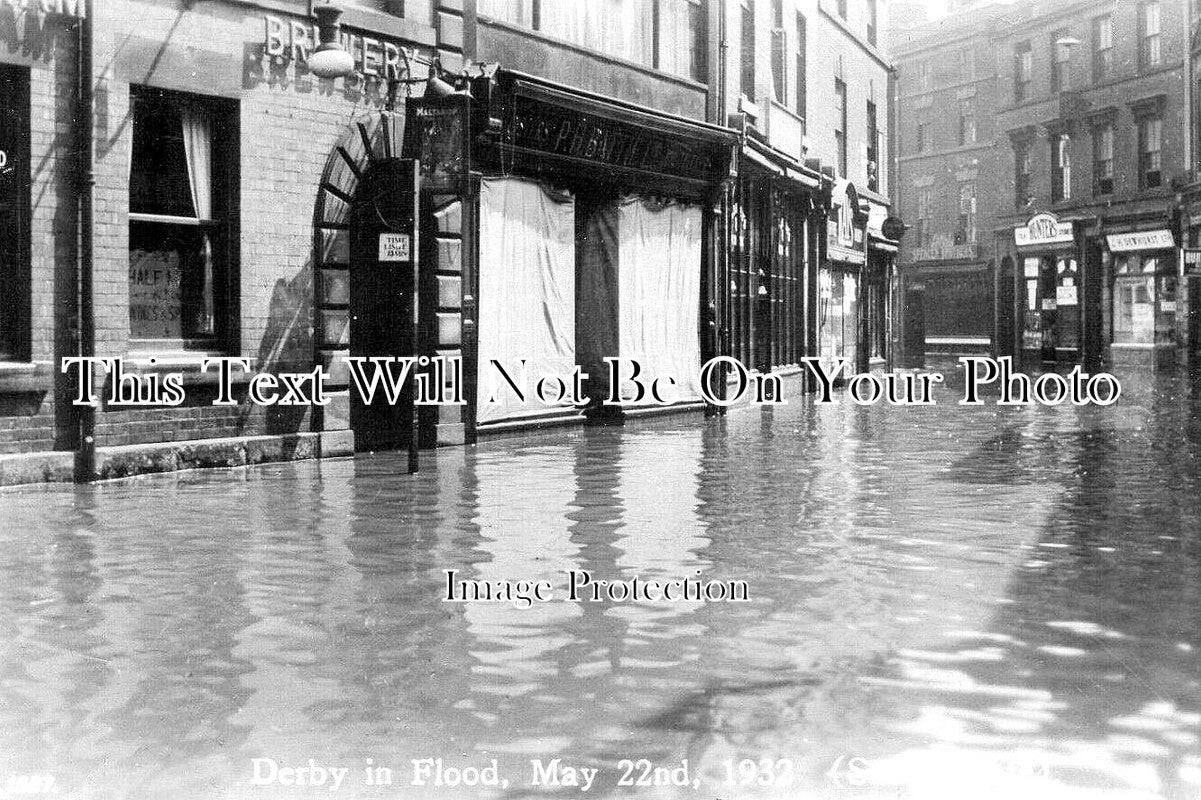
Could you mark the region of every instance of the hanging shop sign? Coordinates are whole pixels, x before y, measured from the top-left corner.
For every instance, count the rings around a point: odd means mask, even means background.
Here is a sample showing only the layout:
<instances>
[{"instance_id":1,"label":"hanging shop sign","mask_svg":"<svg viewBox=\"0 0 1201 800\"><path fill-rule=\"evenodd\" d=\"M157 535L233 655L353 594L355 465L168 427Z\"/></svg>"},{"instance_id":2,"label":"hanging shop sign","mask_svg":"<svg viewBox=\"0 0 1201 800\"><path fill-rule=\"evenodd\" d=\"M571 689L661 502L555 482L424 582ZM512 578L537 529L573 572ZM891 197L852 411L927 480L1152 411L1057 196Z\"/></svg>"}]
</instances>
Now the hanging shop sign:
<instances>
[{"instance_id":1,"label":"hanging shop sign","mask_svg":"<svg viewBox=\"0 0 1201 800\"><path fill-rule=\"evenodd\" d=\"M1014 232L1015 244L1020 247L1049 245L1054 244L1070 243L1074 241L1073 226L1071 222L1060 222L1055 215L1048 213L1041 213L1034 216L1023 226L1015 227Z\"/></svg>"},{"instance_id":2,"label":"hanging shop sign","mask_svg":"<svg viewBox=\"0 0 1201 800\"><path fill-rule=\"evenodd\" d=\"M1107 244L1111 252L1129 252L1147 250L1171 249L1175 247L1175 240L1170 230L1159 230L1107 235Z\"/></svg>"},{"instance_id":3,"label":"hanging shop sign","mask_svg":"<svg viewBox=\"0 0 1201 800\"><path fill-rule=\"evenodd\" d=\"M452 97L431 100L411 99L407 104L409 122L405 130L404 151L408 157L417 159L423 188L452 190L457 180L469 171L470 158L468 133L470 126L470 105L467 97Z\"/></svg>"}]
</instances>

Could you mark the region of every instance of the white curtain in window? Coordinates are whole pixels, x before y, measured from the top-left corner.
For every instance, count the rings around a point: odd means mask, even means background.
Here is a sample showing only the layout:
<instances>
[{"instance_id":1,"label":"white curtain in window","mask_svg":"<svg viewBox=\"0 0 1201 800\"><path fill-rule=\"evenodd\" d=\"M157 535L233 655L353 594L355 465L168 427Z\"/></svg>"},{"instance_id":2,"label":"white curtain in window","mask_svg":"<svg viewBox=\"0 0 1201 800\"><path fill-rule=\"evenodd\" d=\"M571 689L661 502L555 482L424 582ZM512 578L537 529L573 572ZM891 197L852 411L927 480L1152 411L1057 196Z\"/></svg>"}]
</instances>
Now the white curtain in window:
<instances>
[{"instance_id":1,"label":"white curtain in window","mask_svg":"<svg viewBox=\"0 0 1201 800\"><path fill-rule=\"evenodd\" d=\"M568 378L575 365L575 243L574 200L568 195L552 195L536 182L512 178L482 180L480 196L479 333L477 421L482 423L543 413L562 413L563 409L543 405L533 393L542 375L561 376L570 388ZM526 403L521 403L492 365L493 358L503 365L509 374L520 383L520 360L526 359L529 379ZM494 392L497 403L486 402Z\"/></svg>"},{"instance_id":2,"label":"white curtain in window","mask_svg":"<svg viewBox=\"0 0 1201 800\"><path fill-rule=\"evenodd\" d=\"M182 134L187 164L191 197L197 219L212 220L212 148L210 116L206 110L192 105L183 105L180 110ZM193 331L198 334L211 334L214 330L213 260L211 240L208 233L204 231L202 255L203 284L200 295L203 299L203 309L193 323Z\"/></svg>"},{"instance_id":3,"label":"white curtain in window","mask_svg":"<svg viewBox=\"0 0 1201 800\"><path fill-rule=\"evenodd\" d=\"M699 207L674 203L662 204L633 196L624 200L619 210L618 304L620 357L638 360L643 370L642 377L648 382L659 376L673 376L680 401L699 399L701 367L699 331L702 214Z\"/></svg>"},{"instance_id":4,"label":"white curtain in window","mask_svg":"<svg viewBox=\"0 0 1201 800\"><path fill-rule=\"evenodd\" d=\"M542 32L594 50L649 66L653 63L653 0L543 0L540 9Z\"/></svg>"},{"instance_id":5,"label":"white curtain in window","mask_svg":"<svg viewBox=\"0 0 1201 800\"><path fill-rule=\"evenodd\" d=\"M690 78L694 76L694 65L696 33L691 27L693 1L689 0L660 0L659 66L663 71L680 76Z\"/></svg>"}]
</instances>

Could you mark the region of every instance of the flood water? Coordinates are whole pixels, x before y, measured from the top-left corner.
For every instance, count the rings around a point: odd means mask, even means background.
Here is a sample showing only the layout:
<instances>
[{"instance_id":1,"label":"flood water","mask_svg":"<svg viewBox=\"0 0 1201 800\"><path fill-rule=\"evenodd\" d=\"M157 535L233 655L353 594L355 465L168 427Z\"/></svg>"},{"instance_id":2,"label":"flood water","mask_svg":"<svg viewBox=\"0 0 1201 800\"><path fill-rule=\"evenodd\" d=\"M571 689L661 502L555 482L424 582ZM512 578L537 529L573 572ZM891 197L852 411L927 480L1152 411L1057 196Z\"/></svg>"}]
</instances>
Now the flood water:
<instances>
[{"instance_id":1,"label":"flood water","mask_svg":"<svg viewBox=\"0 0 1201 800\"><path fill-rule=\"evenodd\" d=\"M149 477L92 486L5 491L0 501L0 795L94 798L501 798L581 796L575 785L533 785L532 760L597 771L585 797L690 798L1201 797L1201 382L1135 373L1114 408L962 408L949 388L934 408L820 406L794 395L786 408L736 410L723 419L679 418L506 441L425 455L420 475L405 476L403 455ZM746 580L751 602L571 602L565 599L567 570L588 570L596 580ZM556 597L531 605L442 602L451 569L467 580L551 580ZM444 779L496 776L508 785L414 785L422 758L441 759Z\"/></svg>"}]
</instances>

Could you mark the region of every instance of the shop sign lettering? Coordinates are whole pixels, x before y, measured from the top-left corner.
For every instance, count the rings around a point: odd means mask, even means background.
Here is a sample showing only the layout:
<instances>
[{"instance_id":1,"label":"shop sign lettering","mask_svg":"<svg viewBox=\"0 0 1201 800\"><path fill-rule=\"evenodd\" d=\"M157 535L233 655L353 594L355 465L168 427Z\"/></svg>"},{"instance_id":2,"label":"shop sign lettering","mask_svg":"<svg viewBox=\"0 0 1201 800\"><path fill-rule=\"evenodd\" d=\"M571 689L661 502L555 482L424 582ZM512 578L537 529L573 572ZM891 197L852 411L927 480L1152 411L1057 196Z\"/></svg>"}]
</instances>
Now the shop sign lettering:
<instances>
[{"instance_id":1,"label":"shop sign lettering","mask_svg":"<svg viewBox=\"0 0 1201 800\"><path fill-rule=\"evenodd\" d=\"M406 55L412 59L412 50L402 53L402 48L394 42L348 32L343 28L340 41L343 48L354 58L355 68L365 81L388 81L409 76L406 70ZM270 15L265 15L264 55L274 61L292 64L306 63L310 52L317 47L319 40L317 26L308 21L286 20Z\"/></svg>"},{"instance_id":2,"label":"shop sign lettering","mask_svg":"<svg viewBox=\"0 0 1201 800\"><path fill-rule=\"evenodd\" d=\"M1120 234L1111 234L1106 237L1110 252L1128 252L1144 250L1169 249L1175 246L1174 238L1170 230L1156 230L1150 231Z\"/></svg>"},{"instance_id":3,"label":"shop sign lettering","mask_svg":"<svg viewBox=\"0 0 1201 800\"><path fill-rule=\"evenodd\" d=\"M511 144L515 147L547 154L603 163L625 168L710 180L718 167L714 154L705 148L666 134L655 133L643 127L619 121L597 118L581 112L541 104L528 98L518 97L515 119L511 134Z\"/></svg>"},{"instance_id":4,"label":"shop sign lettering","mask_svg":"<svg viewBox=\"0 0 1201 800\"><path fill-rule=\"evenodd\" d=\"M1070 243L1074 241L1073 227L1071 222L1061 222L1054 215L1046 213L1036 215L1030 219L1026 225L1015 228L1014 234L1016 246L1031 246L1062 243Z\"/></svg>"}]
</instances>

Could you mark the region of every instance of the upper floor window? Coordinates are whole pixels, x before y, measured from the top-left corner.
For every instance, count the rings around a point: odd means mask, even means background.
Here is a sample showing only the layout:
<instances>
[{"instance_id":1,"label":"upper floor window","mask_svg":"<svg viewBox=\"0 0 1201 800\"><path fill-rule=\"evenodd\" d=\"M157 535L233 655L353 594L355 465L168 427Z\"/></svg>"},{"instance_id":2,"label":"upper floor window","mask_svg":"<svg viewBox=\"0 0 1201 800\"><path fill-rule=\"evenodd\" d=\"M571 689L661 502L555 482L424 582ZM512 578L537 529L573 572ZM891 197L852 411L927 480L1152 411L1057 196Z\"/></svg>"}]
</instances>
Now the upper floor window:
<instances>
[{"instance_id":1,"label":"upper floor window","mask_svg":"<svg viewBox=\"0 0 1201 800\"><path fill-rule=\"evenodd\" d=\"M1014 94L1015 102L1021 102L1029 98L1030 94L1032 78L1032 49L1029 41L1025 41L1015 45L1014 56Z\"/></svg>"},{"instance_id":2,"label":"upper floor window","mask_svg":"<svg viewBox=\"0 0 1201 800\"><path fill-rule=\"evenodd\" d=\"M873 191L879 191L880 185L880 161L879 156L881 133L878 129L878 116L877 107L874 101L868 99L866 109L867 133L867 184L869 189Z\"/></svg>"},{"instance_id":3,"label":"upper floor window","mask_svg":"<svg viewBox=\"0 0 1201 800\"><path fill-rule=\"evenodd\" d=\"M1051 75L1051 84L1052 92L1068 91L1071 87L1071 45L1062 42L1070 37L1068 29L1060 29L1053 32L1051 36L1051 45L1053 53L1053 59Z\"/></svg>"},{"instance_id":4,"label":"upper floor window","mask_svg":"<svg viewBox=\"0 0 1201 800\"><path fill-rule=\"evenodd\" d=\"M930 143L929 140L929 124L927 120L923 119L919 119L917 123L915 138L915 151L918 153L925 153Z\"/></svg>"},{"instance_id":5,"label":"upper floor window","mask_svg":"<svg viewBox=\"0 0 1201 800\"><path fill-rule=\"evenodd\" d=\"M914 238L917 247L929 247L932 242L933 191L929 186L918 187L916 194L917 200L915 234Z\"/></svg>"},{"instance_id":6,"label":"upper floor window","mask_svg":"<svg viewBox=\"0 0 1201 800\"><path fill-rule=\"evenodd\" d=\"M968 82L975 79L975 64L974 53L972 49L966 47L958 50L957 55L957 70L960 81L964 82Z\"/></svg>"},{"instance_id":7,"label":"upper floor window","mask_svg":"<svg viewBox=\"0 0 1201 800\"><path fill-rule=\"evenodd\" d=\"M1162 185L1162 117L1156 116L1140 120L1138 126L1139 170L1139 178L1140 188L1147 189L1156 188Z\"/></svg>"},{"instance_id":8,"label":"upper floor window","mask_svg":"<svg viewBox=\"0 0 1201 800\"><path fill-rule=\"evenodd\" d=\"M954 240L954 244L974 244L977 240L977 212L976 185L975 181L964 181L959 188L958 222Z\"/></svg>"},{"instance_id":9,"label":"upper floor window","mask_svg":"<svg viewBox=\"0 0 1201 800\"><path fill-rule=\"evenodd\" d=\"M868 42L872 45L877 45L878 13L878 9L877 0L867 0L868 9L867 38Z\"/></svg>"},{"instance_id":10,"label":"upper floor window","mask_svg":"<svg viewBox=\"0 0 1201 800\"><path fill-rule=\"evenodd\" d=\"M1094 192L1098 195L1105 195L1112 194L1114 190L1114 127L1112 123L1105 123L1094 129Z\"/></svg>"},{"instance_id":11,"label":"upper floor window","mask_svg":"<svg viewBox=\"0 0 1201 800\"><path fill-rule=\"evenodd\" d=\"M1031 150L1029 141L1018 141L1014 143L1015 179L1015 207L1022 208L1027 204L1031 196Z\"/></svg>"},{"instance_id":12,"label":"upper floor window","mask_svg":"<svg viewBox=\"0 0 1201 800\"><path fill-rule=\"evenodd\" d=\"M1160 8L1159 2L1144 2L1139 7L1139 56L1140 66L1144 68L1157 66L1162 62L1161 41Z\"/></svg>"},{"instance_id":13,"label":"upper floor window","mask_svg":"<svg viewBox=\"0 0 1201 800\"><path fill-rule=\"evenodd\" d=\"M1067 200L1071 198L1071 140L1069 135L1065 133L1056 135L1051 139L1052 172L1051 176L1052 190L1052 202L1058 202Z\"/></svg>"},{"instance_id":14,"label":"upper floor window","mask_svg":"<svg viewBox=\"0 0 1201 800\"><path fill-rule=\"evenodd\" d=\"M848 175L847 116L847 86L843 80L836 78L834 95L835 103L835 139L839 171L839 175L843 177Z\"/></svg>"},{"instance_id":15,"label":"upper floor window","mask_svg":"<svg viewBox=\"0 0 1201 800\"><path fill-rule=\"evenodd\" d=\"M705 80L707 46L703 0L607 0L603 2L582 2L558 0L478 0L478 13L482 17L531 28L576 45L698 81ZM403 0L408 6L419 0ZM428 6L431 0L420 0Z\"/></svg>"},{"instance_id":16,"label":"upper floor window","mask_svg":"<svg viewBox=\"0 0 1201 800\"><path fill-rule=\"evenodd\" d=\"M803 117L807 115L807 21L804 15L798 13L796 21L796 34L797 38L796 47L796 113Z\"/></svg>"},{"instance_id":17,"label":"upper floor window","mask_svg":"<svg viewBox=\"0 0 1201 800\"><path fill-rule=\"evenodd\" d=\"M783 0L772 0L771 60L773 95L774 99L778 102L784 102L786 94L786 71L785 58L786 40L784 28Z\"/></svg>"},{"instance_id":18,"label":"upper floor window","mask_svg":"<svg viewBox=\"0 0 1201 800\"><path fill-rule=\"evenodd\" d=\"M917 88L919 92L923 92L930 91L932 87L932 70L931 63L927 60L923 60L917 64Z\"/></svg>"},{"instance_id":19,"label":"upper floor window","mask_svg":"<svg viewBox=\"0 0 1201 800\"><path fill-rule=\"evenodd\" d=\"M30 128L29 71L0 64L0 299L0 360L28 359L30 241L29 132Z\"/></svg>"},{"instance_id":20,"label":"upper floor window","mask_svg":"<svg viewBox=\"0 0 1201 800\"><path fill-rule=\"evenodd\" d=\"M977 138L975 106L974 99L964 99L960 101L957 136L959 147L975 143Z\"/></svg>"},{"instance_id":21,"label":"upper floor window","mask_svg":"<svg viewBox=\"0 0 1201 800\"><path fill-rule=\"evenodd\" d=\"M837 0L837 11L839 16L843 19L847 19L848 13L848 7L847 0Z\"/></svg>"},{"instance_id":22,"label":"upper floor window","mask_svg":"<svg viewBox=\"0 0 1201 800\"><path fill-rule=\"evenodd\" d=\"M1113 51L1112 18L1109 14L1094 19L1092 23L1093 58L1093 82L1102 82L1110 76L1113 66Z\"/></svg>"},{"instance_id":23,"label":"upper floor window","mask_svg":"<svg viewBox=\"0 0 1201 800\"><path fill-rule=\"evenodd\" d=\"M740 0L741 4L740 24L741 28L741 57L740 90L743 96L752 101L755 99L755 61L756 57L755 42L755 23L754 0Z\"/></svg>"}]
</instances>

